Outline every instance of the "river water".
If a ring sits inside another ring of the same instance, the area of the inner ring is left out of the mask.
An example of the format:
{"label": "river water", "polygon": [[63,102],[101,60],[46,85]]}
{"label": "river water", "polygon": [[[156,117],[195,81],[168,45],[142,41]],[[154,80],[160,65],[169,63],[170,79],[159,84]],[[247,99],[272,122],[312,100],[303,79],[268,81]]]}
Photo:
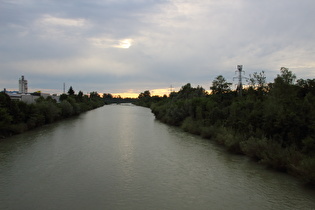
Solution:
{"label": "river water", "polygon": [[37,129],[23,134],[8,138],[0,143],[0,209],[46,209],[54,209],[58,210],[69,209],[173,209],[298,209],[315,209],[315,192],[291,176],[269,170],[243,156],[229,154],[224,149],[212,142],[184,132],[177,128],[171,127],[156,121],[149,109],[130,105],[108,105],[73,118]]}

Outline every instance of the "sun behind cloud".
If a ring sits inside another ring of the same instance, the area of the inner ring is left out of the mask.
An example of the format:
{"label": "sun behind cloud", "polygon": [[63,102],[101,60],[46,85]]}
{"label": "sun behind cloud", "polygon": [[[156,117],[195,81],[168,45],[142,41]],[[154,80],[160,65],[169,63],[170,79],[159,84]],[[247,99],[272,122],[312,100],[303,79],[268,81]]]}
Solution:
{"label": "sun behind cloud", "polygon": [[127,49],[131,47],[134,41],[134,40],[130,38],[122,39],[117,39],[105,36],[100,36],[102,37],[91,37],[87,39],[91,44],[100,48],[118,48]]}
{"label": "sun behind cloud", "polygon": [[133,40],[131,39],[122,39],[124,40],[119,40],[119,44],[114,47],[120,48],[127,49],[131,47],[132,45]]}

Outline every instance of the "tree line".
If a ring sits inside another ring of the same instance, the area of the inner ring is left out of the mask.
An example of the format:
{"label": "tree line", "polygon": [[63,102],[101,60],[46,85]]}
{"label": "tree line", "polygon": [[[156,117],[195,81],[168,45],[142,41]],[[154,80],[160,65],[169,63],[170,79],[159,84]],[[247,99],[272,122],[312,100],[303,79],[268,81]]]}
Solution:
{"label": "tree line", "polygon": [[35,103],[30,104],[20,101],[11,100],[9,96],[5,92],[0,92],[0,138],[2,138],[16,134],[47,124],[66,118],[77,115],[83,112],[97,108],[104,105],[106,103],[104,101],[97,92],[92,92],[88,95],[84,95],[82,91],[79,91],[77,95],[71,86],[68,92],[69,93],[60,95],[60,102],[58,102],[50,96],[46,98],[42,97],[37,98]]}
{"label": "tree line", "polygon": [[227,82],[223,76],[219,75],[212,83],[210,95],[200,86],[194,88],[188,83],[177,92],[173,92],[168,96],[152,96],[148,90],[139,95],[138,105],[150,107],[156,118],[170,125],[181,126],[184,130],[203,137],[213,139],[217,142],[226,146],[229,151],[244,154],[271,167],[303,178],[309,183],[315,184],[315,79],[300,79],[296,80],[296,76],[287,68],[282,67],[279,73],[272,83],[266,83],[266,77],[263,71],[259,73],[255,72],[248,80],[248,86],[242,90],[242,96],[238,95],[238,90],[231,90],[231,83]]}
{"label": "tree line", "polygon": [[107,93],[103,93],[103,99],[106,104],[110,104],[117,103],[115,104],[126,103],[133,103],[137,101],[137,99],[135,98],[122,98],[120,95],[116,96],[111,95],[113,94]]}

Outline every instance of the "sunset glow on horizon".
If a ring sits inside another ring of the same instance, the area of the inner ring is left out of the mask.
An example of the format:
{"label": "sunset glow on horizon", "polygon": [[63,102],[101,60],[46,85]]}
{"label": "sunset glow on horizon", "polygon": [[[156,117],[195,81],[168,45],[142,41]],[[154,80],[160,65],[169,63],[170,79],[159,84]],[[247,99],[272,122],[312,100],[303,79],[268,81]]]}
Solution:
{"label": "sunset glow on horizon", "polygon": [[[111,94],[115,97],[121,96],[119,97],[126,98],[138,98],[138,97],[141,92],[125,92],[121,93],[113,93]],[[167,95],[168,96],[170,92],[169,89],[152,89],[154,90],[149,90],[151,94],[151,96],[156,96],[156,95],[161,97],[165,95]],[[143,92],[146,90],[141,91]]]}

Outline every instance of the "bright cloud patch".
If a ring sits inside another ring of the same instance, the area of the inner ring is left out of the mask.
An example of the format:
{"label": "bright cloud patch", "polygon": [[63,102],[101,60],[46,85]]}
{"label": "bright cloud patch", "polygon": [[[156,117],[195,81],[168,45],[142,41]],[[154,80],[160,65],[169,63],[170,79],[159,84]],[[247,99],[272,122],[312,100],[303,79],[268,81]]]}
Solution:
{"label": "bright cloud patch", "polygon": [[120,44],[115,46],[115,47],[127,49],[130,47],[131,47],[132,41],[132,39],[123,39],[125,40],[120,40],[119,43]]}
{"label": "bright cloud patch", "polygon": [[32,26],[34,33],[43,39],[56,40],[59,42],[65,41],[64,46],[68,44],[67,42],[72,42],[76,40],[81,40],[88,28],[89,29],[91,25],[86,19],[80,18],[63,18],[55,16],[49,15],[42,15],[40,19],[35,20]]}
{"label": "bright cloud patch", "polygon": [[51,25],[57,26],[72,27],[81,27],[85,25],[86,25],[86,20],[79,18],[81,19],[74,19],[62,18],[56,17],[49,15],[44,15],[42,19],[40,21],[41,23]]}
{"label": "bright cloud patch", "polygon": [[121,40],[119,41],[119,45],[115,45],[114,47],[127,49],[131,47],[133,40],[131,39],[123,39],[125,40]]}
{"label": "bright cloud patch", "polygon": [[127,49],[131,47],[133,42],[133,40],[131,39],[126,39],[118,40],[106,37],[93,37],[88,39],[91,44],[97,47],[102,48],[112,48],[112,47],[116,48],[120,48]]}

